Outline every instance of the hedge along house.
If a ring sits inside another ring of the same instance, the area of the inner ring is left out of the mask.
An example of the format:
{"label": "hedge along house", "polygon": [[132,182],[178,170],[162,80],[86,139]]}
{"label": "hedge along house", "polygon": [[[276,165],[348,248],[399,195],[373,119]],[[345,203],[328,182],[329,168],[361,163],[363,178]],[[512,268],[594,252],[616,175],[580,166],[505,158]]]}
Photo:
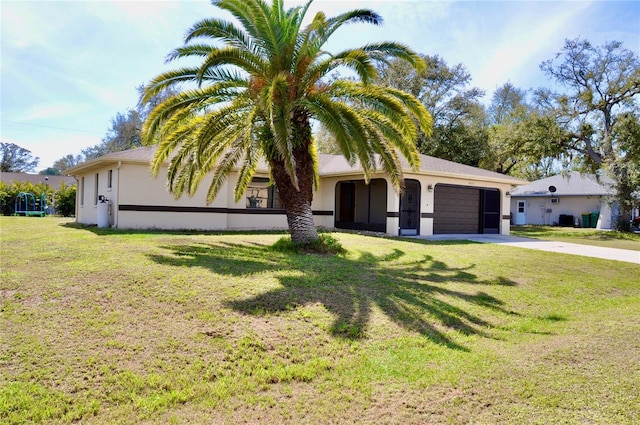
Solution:
{"label": "hedge along house", "polygon": [[609,204],[613,192],[603,180],[598,181],[593,175],[582,174],[575,171],[565,175],[557,175],[535,181],[519,187],[511,192],[511,209],[513,225],[550,225],[596,227],[603,229],[612,229],[612,212]]}
{"label": "hedge along house", "polygon": [[[319,159],[320,182],[312,206],[316,225],[331,228],[367,230],[393,235],[425,235],[455,233],[492,233],[509,234],[509,191],[528,182],[497,173],[436,158],[422,155],[420,169],[414,172],[404,163],[405,188],[401,195],[396,193],[384,173],[374,174],[366,185],[362,170],[349,164],[342,156],[320,154]],[[215,200],[210,205],[205,205],[205,194],[210,181],[204,180],[194,196],[175,199],[166,188],[166,168],[155,178],[151,177],[149,167],[155,147],[146,147],[106,155],[66,170],[78,180],[76,221],[82,224],[131,229],[149,228],[214,230],[237,229],[287,229],[287,222],[275,187],[269,184],[269,170],[261,165],[241,202],[234,202],[233,190],[238,174],[231,173]]]}

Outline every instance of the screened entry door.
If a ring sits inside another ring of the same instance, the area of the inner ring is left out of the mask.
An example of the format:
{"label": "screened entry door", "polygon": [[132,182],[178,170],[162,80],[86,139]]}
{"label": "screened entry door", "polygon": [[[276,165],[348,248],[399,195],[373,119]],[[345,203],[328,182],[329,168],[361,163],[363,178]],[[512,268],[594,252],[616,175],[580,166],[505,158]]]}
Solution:
{"label": "screened entry door", "polygon": [[400,235],[418,235],[419,231],[420,211],[420,185],[418,181],[412,180],[406,180],[404,192],[402,193],[400,201]]}
{"label": "screened entry door", "polygon": [[481,189],[481,209],[482,219],[480,233],[491,234],[498,234],[500,229],[500,191],[493,189]]}

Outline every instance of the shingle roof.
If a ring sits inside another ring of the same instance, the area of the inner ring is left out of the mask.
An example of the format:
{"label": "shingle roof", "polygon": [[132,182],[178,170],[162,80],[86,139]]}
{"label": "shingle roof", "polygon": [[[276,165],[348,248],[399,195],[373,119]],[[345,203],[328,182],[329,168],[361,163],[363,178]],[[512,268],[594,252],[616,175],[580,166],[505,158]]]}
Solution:
{"label": "shingle roof", "polygon": [[488,179],[497,179],[510,182],[518,185],[527,183],[526,181],[521,179],[491,171],[438,158],[424,155],[420,155],[421,161],[420,171],[441,174],[452,174],[472,176]]}
{"label": "shingle roof", "polygon": [[[494,172],[425,155],[420,155],[421,164],[417,173],[448,176],[465,176],[465,178],[505,182],[517,185],[525,184],[526,181]],[[65,172],[72,174],[77,174],[83,170],[101,166],[105,164],[118,162],[151,163],[156,146],[138,148],[106,155],[71,168]],[[360,174],[362,170],[357,164],[353,166],[341,155],[319,154],[319,172],[321,176]],[[404,173],[408,173],[412,171],[407,162],[403,158],[402,163]],[[268,171],[266,162],[260,161],[259,170],[264,172]]]}
{"label": "shingle roof", "polygon": [[[574,171],[565,176],[561,175],[557,175],[532,182],[527,185],[521,186],[511,191],[511,197],[558,196],[602,196],[614,193],[609,187],[609,182],[602,178],[598,181],[594,175],[584,174]],[[556,192],[552,194],[549,189],[551,185],[556,188]]]}
{"label": "shingle roof", "polygon": [[[420,167],[417,173],[448,176],[458,176],[463,175],[469,178],[481,179],[508,182],[512,184],[519,185],[527,183],[526,181],[516,178],[487,170],[457,163],[450,161],[426,155],[420,155]],[[359,165],[353,166],[349,165],[348,161],[341,155],[335,155],[321,154],[319,157],[320,165],[319,169],[321,176],[348,174],[361,173]],[[406,160],[402,159],[402,166],[405,173],[412,172],[411,168]]]}
{"label": "shingle roof", "polygon": [[71,175],[78,174],[82,171],[96,167],[100,167],[106,164],[113,163],[117,163],[118,161],[138,163],[150,163],[156,150],[156,146],[145,147],[135,148],[123,151],[107,154],[90,160],[70,168],[64,171],[67,174]]}

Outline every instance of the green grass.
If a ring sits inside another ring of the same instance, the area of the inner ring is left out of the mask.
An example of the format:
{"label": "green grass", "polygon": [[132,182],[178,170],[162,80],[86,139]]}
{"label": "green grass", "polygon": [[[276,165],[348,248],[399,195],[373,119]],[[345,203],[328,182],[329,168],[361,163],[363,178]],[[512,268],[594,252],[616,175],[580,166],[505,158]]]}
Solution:
{"label": "green grass", "polygon": [[607,247],[640,251],[640,234],[636,233],[628,232],[607,231],[585,228],[556,227],[546,226],[511,226],[511,234],[515,236],[522,236],[545,240],[562,241],[579,244]]}
{"label": "green grass", "polygon": [[132,232],[79,227],[57,218],[1,217],[0,222],[1,251],[0,318],[0,423],[216,423],[370,423],[631,424],[640,422],[640,290],[637,265],[564,255],[463,241],[429,242],[340,233],[327,234],[347,251],[337,256],[297,253],[271,247],[284,235],[277,233]]}

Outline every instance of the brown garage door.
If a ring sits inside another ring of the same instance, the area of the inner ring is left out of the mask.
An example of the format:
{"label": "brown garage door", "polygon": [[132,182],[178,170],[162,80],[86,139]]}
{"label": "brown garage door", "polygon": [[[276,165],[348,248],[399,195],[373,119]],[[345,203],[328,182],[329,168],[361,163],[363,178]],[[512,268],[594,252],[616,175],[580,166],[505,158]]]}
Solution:
{"label": "brown garage door", "polygon": [[457,186],[449,186],[439,184],[435,186],[434,215],[434,226],[433,230],[434,234],[476,234],[480,232],[480,222],[481,190],[477,188],[473,188]]}

